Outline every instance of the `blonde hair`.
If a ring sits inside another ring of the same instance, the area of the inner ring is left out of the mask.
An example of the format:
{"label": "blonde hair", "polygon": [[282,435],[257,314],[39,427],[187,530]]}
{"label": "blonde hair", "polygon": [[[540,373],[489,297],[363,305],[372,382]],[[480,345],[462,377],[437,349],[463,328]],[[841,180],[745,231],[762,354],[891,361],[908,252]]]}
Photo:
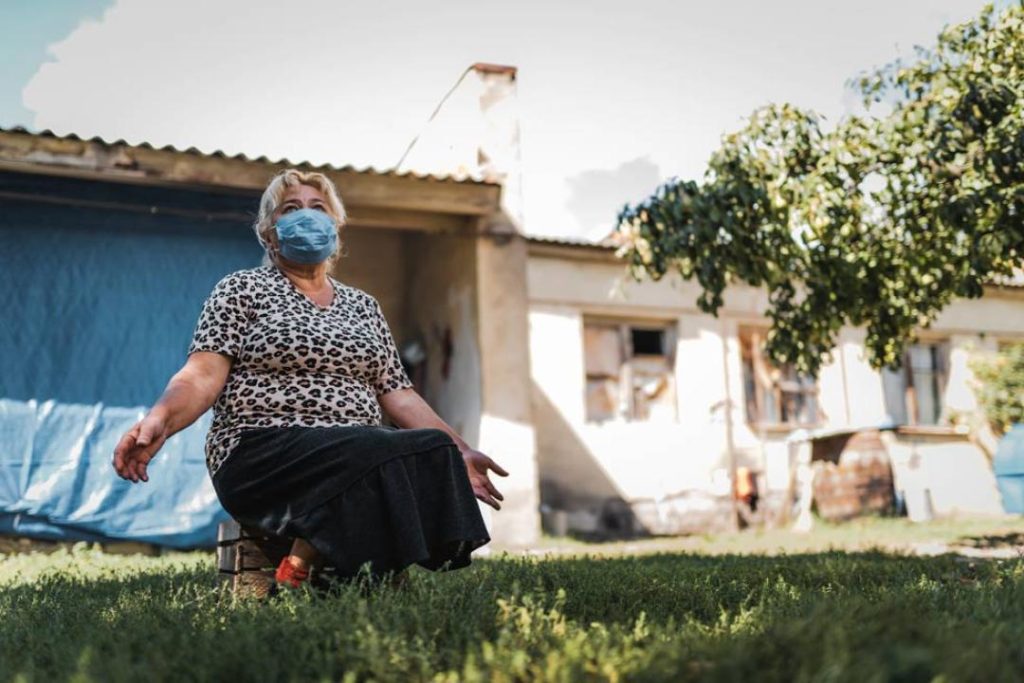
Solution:
{"label": "blonde hair", "polygon": [[318,172],[305,172],[294,169],[286,169],[275,175],[268,184],[261,198],[257,218],[253,225],[258,241],[264,249],[266,257],[272,264],[276,255],[273,250],[268,236],[274,229],[274,214],[282,202],[287,189],[301,184],[316,188],[325,198],[327,214],[333,218],[337,226],[338,234],[338,247],[327,261],[328,269],[332,268],[336,262],[343,255],[343,245],[341,233],[346,220],[345,208],[334,184],[326,175]]}

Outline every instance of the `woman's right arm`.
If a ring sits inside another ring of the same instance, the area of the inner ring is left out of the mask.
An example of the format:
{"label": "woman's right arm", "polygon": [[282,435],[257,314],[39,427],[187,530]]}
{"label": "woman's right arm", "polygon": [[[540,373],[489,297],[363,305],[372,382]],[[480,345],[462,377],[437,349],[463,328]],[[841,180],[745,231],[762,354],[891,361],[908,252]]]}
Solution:
{"label": "woman's right arm", "polygon": [[148,481],[147,465],[168,438],[191,424],[211,407],[225,386],[231,368],[232,358],[219,353],[204,351],[197,351],[190,354],[186,363],[170,380],[163,394],[147,415],[124,434],[114,451],[113,466],[119,476],[133,482]]}

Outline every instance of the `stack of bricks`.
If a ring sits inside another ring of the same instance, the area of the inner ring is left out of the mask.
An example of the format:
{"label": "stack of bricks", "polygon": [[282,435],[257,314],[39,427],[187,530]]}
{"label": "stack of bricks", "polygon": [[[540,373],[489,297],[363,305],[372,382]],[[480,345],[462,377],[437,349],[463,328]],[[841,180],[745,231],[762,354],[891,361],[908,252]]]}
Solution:
{"label": "stack of bricks", "polygon": [[221,524],[218,529],[217,556],[218,573],[221,579],[228,584],[236,595],[251,597],[266,598],[272,591],[275,583],[274,573],[279,562],[288,554],[291,544],[289,539],[281,537],[272,537],[259,530],[242,526],[233,520]]}
{"label": "stack of bricks", "polygon": [[[222,581],[228,584],[234,594],[246,597],[267,598],[276,590],[275,571],[282,559],[288,555],[294,539],[269,534],[259,529],[243,526],[232,519],[219,525],[218,529],[217,558],[218,573]],[[334,576],[333,567],[314,566],[311,571],[310,582],[315,588],[327,588]]]}

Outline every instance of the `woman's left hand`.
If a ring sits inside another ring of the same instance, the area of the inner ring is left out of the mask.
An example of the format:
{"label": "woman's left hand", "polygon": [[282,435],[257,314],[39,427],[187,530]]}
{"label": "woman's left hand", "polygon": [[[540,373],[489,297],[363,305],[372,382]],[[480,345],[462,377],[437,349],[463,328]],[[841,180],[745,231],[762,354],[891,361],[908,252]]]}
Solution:
{"label": "woman's left hand", "polygon": [[488,474],[488,470],[492,470],[500,476],[508,476],[508,473],[488,456],[477,450],[469,448],[462,451],[463,458],[467,467],[469,478],[476,498],[500,511],[501,507],[498,501],[503,501],[503,495],[498,491],[490,480]]}

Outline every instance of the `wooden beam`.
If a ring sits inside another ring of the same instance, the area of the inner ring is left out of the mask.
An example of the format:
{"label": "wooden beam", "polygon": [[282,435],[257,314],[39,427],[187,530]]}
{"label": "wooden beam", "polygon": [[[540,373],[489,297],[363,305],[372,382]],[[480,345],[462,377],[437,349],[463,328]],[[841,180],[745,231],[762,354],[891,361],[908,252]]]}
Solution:
{"label": "wooden beam", "polygon": [[348,208],[347,226],[365,228],[383,228],[409,230],[436,233],[459,233],[469,231],[474,228],[476,221],[469,217],[450,214],[357,206]]}
{"label": "wooden beam", "polygon": [[[171,215],[208,221],[223,221],[249,224],[254,219],[251,213],[231,211],[215,211],[133,202],[95,200],[79,197],[70,197],[53,194],[29,193],[0,190],[0,200],[31,202],[54,205],[157,215]],[[446,214],[357,207],[349,211],[346,226],[365,229],[393,229],[440,234],[475,234],[476,221],[468,217]]]}
{"label": "wooden beam", "polygon": [[132,145],[0,131],[0,169],[22,173],[80,178],[90,180],[193,189],[252,192],[261,192],[271,177],[281,170],[291,167],[322,172],[335,182],[347,206],[441,213],[469,216],[485,216],[498,211],[501,187],[495,184],[471,181],[463,182],[387,172],[363,171],[347,168],[337,169],[285,162],[224,156],[220,153],[204,154],[197,150],[179,151]]}

